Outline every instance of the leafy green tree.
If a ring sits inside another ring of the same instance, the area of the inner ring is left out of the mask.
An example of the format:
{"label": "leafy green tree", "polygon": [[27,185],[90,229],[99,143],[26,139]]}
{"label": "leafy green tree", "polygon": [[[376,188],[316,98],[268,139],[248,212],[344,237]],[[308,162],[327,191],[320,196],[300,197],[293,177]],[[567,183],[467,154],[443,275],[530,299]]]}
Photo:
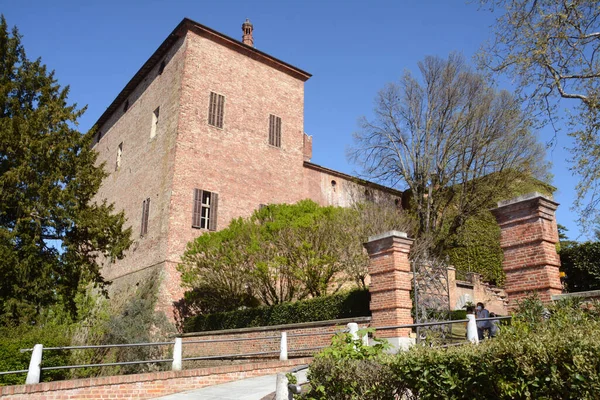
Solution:
{"label": "leafy green tree", "polygon": [[270,205],[256,211],[250,218],[233,220],[227,228],[221,231],[207,233],[190,242],[178,268],[182,275],[182,285],[187,288],[186,299],[178,305],[183,318],[190,314],[225,311],[259,303],[270,305],[311,297],[316,297],[336,292],[345,284],[352,281],[364,287],[368,260],[362,245],[369,235],[392,229],[407,230],[408,223],[398,212],[378,205],[358,205],[354,208],[322,207],[310,200],[304,200],[292,205],[282,204]]}
{"label": "leafy green tree", "polygon": [[31,62],[27,57],[17,28],[9,29],[3,16],[0,20],[0,324],[15,323],[25,321],[33,322],[43,309],[62,302],[75,314],[75,295],[81,286],[90,282],[101,287],[106,284],[99,272],[98,257],[112,259],[121,258],[130,244],[130,229],[122,229],[125,221],[123,213],[114,213],[112,205],[94,202],[94,197],[105,175],[102,165],[95,165],[97,155],[92,149],[92,131],[82,135],[75,127],[84,110],[67,103],[68,87],[62,88],[40,59]]}
{"label": "leafy green tree", "polygon": [[564,279],[568,292],[576,292],[600,289],[600,242],[589,242],[581,243],[571,242],[567,245],[563,245],[560,251],[561,269],[566,275]]}
{"label": "leafy green tree", "polygon": [[[521,97],[527,100],[540,125],[550,124],[557,132],[562,120],[566,122],[566,126],[575,143],[571,151],[573,165],[571,171],[580,177],[575,205],[580,213],[580,222],[585,224],[595,222],[599,215],[600,195],[600,139],[598,133],[600,126],[600,61],[597,56],[600,45],[600,3],[596,0],[481,0],[482,4],[488,7],[499,15],[496,21],[493,40],[485,45],[479,56],[481,66],[494,73],[506,74],[516,84]],[[566,114],[563,106],[572,106]]]}

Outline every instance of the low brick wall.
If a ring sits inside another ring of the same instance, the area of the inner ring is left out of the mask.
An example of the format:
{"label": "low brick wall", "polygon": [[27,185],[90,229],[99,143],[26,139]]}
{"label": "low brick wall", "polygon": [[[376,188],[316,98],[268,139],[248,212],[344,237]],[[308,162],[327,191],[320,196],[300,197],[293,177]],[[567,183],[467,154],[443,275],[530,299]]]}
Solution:
{"label": "low brick wall", "polygon": [[[183,338],[183,357],[219,356],[252,353],[269,353],[260,357],[279,357],[281,332],[287,332],[288,353],[290,357],[312,355],[316,350],[297,351],[304,349],[311,349],[330,345],[332,336],[337,332],[346,329],[346,324],[350,322],[357,322],[361,328],[370,325],[371,317],[358,317],[353,318],[274,326],[191,333],[185,334]],[[196,341],[211,341],[199,343],[189,343]]]}
{"label": "low brick wall", "polygon": [[170,371],[120,376],[101,377],[64,381],[50,382],[28,385],[21,385],[0,387],[0,397],[4,399],[52,400],[69,399],[149,399],[236,380],[288,371],[296,366],[310,363],[311,358],[299,358],[287,361],[266,361],[235,365],[179,371]]}

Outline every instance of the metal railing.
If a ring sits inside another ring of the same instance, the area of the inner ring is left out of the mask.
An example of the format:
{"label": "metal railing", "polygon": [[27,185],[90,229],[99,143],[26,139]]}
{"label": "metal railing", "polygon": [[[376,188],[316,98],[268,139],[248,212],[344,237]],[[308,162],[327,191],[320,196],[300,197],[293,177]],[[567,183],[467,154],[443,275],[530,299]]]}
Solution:
{"label": "metal railing", "polygon": [[[229,338],[186,340],[184,343],[181,337],[176,337],[174,341],[124,344],[92,345],[52,347],[45,347],[41,344],[36,344],[32,349],[23,349],[19,351],[32,353],[28,369],[0,372],[0,376],[11,374],[27,374],[26,384],[39,383],[42,371],[67,369],[89,368],[157,363],[171,363],[171,370],[176,371],[181,370],[183,361],[214,360],[219,359],[239,359],[249,357],[274,355],[279,354],[279,360],[287,360],[290,353],[304,353],[318,351],[328,346],[317,346],[292,349],[288,349],[288,338],[315,336],[333,336],[339,333],[350,333],[355,339],[359,339],[359,328],[356,322],[347,323],[347,329],[324,332],[294,333],[290,334],[281,330],[279,335],[262,336],[242,338]],[[148,346],[173,346],[171,358],[114,362],[108,363],[82,364],[59,366],[42,366],[43,351],[60,351],[94,349],[146,347]],[[279,339],[279,350],[228,354],[188,357],[183,358],[183,344],[204,344],[230,342],[238,342],[258,340],[272,340]],[[400,329],[410,329],[420,327],[440,326],[459,323],[467,323],[467,342],[456,343],[456,345],[472,342],[478,343],[476,321],[497,320],[509,319],[512,317],[494,317],[475,320],[474,316],[469,315],[468,319],[449,321],[438,321],[423,323],[377,327],[376,331],[382,331]],[[362,338],[364,344],[368,345],[368,338],[365,334]]]}

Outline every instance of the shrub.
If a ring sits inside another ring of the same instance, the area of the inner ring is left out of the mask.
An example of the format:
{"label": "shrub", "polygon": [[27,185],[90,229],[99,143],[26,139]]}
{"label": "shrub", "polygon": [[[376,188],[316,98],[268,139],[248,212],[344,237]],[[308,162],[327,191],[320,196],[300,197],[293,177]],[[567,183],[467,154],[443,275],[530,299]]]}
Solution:
{"label": "shrub", "polygon": [[[38,327],[22,325],[14,327],[0,327],[0,371],[27,370],[31,357],[31,352],[20,353],[20,349],[31,349],[36,344],[42,344],[47,347],[69,346],[71,329],[70,325],[49,325]],[[59,351],[44,351],[43,356],[43,366],[68,365],[69,355]],[[21,374],[0,375],[0,385],[16,385],[25,383],[26,373]],[[69,375],[67,370],[42,371],[41,381],[50,381],[64,379]]]}
{"label": "shrub", "polygon": [[[390,398],[425,399],[596,399],[600,390],[600,304],[584,307],[576,301],[563,302],[552,306],[547,310],[535,299],[529,299],[523,306],[511,325],[503,328],[497,338],[475,345],[468,345],[443,349],[416,346],[393,357],[381,357],[374,359],[378,364],[377,373],[370,377],[364,377],[360,370],[362,361],[341,356],[337,359],[330,357],[326,358],[330,373],[318,356],[310,368],[318,376],[316,382],[311,382],[311,391],[303,398],[310,399],[327,399]],[[324,383],[341,381],[350,389],[342,389],[337,385]],[[378,394],[361,398],[363,392],[374,393]],[[344,373],[336,369],[338,365],[346,369]],[[549,313],[549,320],[543,317]]]}
{"label": "shrub", "polygon": [[[318,354],[310,367],[308,376],[311,386],[311,392],[299,398],[324,400],[335,399],[360,399],[370,400],[390,398],[390,387],[394,387],[394,378],[389,367],[385,361],[389,356],[384,355],[384,350],[388,348],[387,341],[380,342],[375,340],[375,346],[364,346],[361,340],[354,340],[349,333],[335,335],[332,341],[332,345]],[[358,332],[360,337],[367,332],[363,330]]]}
{"label": "shrub", "polygon": [[600,242],[588,242],[579,244],[570,244],[561,248],[560,252],[561,264],[561,270],[566,273],[565,282],[569,292],[577,292],[600,289]]}
{"label": "shrub", "polygon": [[264,306],[214,314],[200,315],[187,319],[184,324],[184,332],[204,331],[275,325],[327,320],[365,316],[370,316],[369,301],[369,292],[365,290],[356,290],[292,303],[284,303],[272,306]]}

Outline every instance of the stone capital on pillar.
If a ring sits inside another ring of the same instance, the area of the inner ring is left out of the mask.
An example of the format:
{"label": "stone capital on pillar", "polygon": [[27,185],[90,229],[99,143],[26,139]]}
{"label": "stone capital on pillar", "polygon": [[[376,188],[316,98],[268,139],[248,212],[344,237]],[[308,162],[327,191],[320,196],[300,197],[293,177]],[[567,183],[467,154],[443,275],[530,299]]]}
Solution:
{"label": "stone capital on pillar", "polygon": [[[369,288],[371,296],[370,307],[372,315],[372,326],[376,329],[380,327],[410,324],[414,322],[411,315],[412,305],[412,300],[410,296],[410,291],[412,287],[412,274],[409,259],[409,255],[413,240],[408,238],[405,232],[392,231],[371,237],[364,245],[368,252],[370,260],[368,269],[371,280]],[[377,336],[388,339],[397,347],[404,347],[410,340],[409,336],[411,329],[404,328],[379,331]]]}
{"label": "stone capital on pillar", "polygon": [[561,293],[562,289],[559,274],[560,260],[555,247],[558,242],[558,233],[555,215],[558,203],[538,193],[533,193],[498,203],[498,208],[490,210],[495,217],[501,229],[501,237],[500,244],[504,254],[503,267],[506,274],[506,282],[505,287],[509,300],[509,307],[513,308],[518,300],[522,299],[532,292],[536,292],[543,301],[550,301],[552,295]]}

